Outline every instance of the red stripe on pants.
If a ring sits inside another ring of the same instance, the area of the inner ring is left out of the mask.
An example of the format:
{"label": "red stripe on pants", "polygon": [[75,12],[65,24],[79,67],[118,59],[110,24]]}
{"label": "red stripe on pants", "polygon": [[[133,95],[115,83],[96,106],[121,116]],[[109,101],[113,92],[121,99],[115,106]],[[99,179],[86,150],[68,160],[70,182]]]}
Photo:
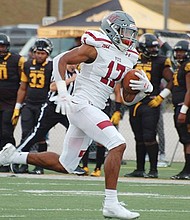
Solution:
{"label": "red stripe on pants", "polygon": [[105,120],[107,121],[103,121],[97,124],[98,127],[102,130],[107,127],[109,126],[113,126],[113,125],[110,120]]}

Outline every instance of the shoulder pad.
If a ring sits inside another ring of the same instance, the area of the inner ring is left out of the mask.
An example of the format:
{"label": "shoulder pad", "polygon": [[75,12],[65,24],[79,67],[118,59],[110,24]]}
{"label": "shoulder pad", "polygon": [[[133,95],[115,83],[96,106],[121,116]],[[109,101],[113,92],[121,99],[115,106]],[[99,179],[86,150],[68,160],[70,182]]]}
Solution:
{"label": "shoulder pad", "polygon": [[89,30],[90,31],[87,31],[82,35],[81,40],[82,44],[85,44],[96,47],[102,47],[103,44],[112,44],[111,40],[107,37],[108,36],[102,33],[97,31],[93,31]]}
{"label": "shoulder pad", "polygon": [[171,60],[168,56],[165,61],[165,66],[169,66],[170,68],[172,65]]}
{"label": "shoulder pad", "polygon": [[186,72],[190,72],[190,62],[188,62],[185,66],[185,70]]}

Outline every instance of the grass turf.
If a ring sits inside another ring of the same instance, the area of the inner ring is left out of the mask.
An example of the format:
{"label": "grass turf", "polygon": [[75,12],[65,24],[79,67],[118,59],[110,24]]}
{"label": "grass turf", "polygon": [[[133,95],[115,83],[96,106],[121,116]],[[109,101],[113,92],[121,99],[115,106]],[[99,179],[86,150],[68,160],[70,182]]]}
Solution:
{"label": "grass turf", "polygon": [[[0,219],[23,219],[32,220],[36,219],[49,220],[57,220],[62,219],[67,220],[98,220],[104,219],[101,210],[104,197],[104,178],[82,177],[71,175],[56,174],[55,172],[47,171],[46,170],[45,175],[22,175],[0,174],[0,196],[1,200],[0,213]],[[122,165],[118,186],[119,200],[128,204],[128,209],[140,212],[141,216],[140,219],[147,220],[176,220],[180,219],[184,220],[188,220],[190,215],[189,204],[190,197],[189,190],[190,181],[170,181],[169,176],[178,173],[184,164],[174,163],[172,167],[164,168],[159,168],[160,179],[156,180],[152,180],[140,178],[126,178],[122,177],[125,173],[134,170],[135,162],[128,161],[127,165]],[[89,164],[91,172],[94,168],[94,164]]]}

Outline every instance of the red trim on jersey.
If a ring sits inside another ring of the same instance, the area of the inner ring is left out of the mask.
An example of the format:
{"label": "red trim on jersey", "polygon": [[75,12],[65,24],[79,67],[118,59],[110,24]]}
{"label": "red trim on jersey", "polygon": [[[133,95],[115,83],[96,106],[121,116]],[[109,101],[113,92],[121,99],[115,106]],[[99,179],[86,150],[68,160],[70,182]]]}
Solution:
{"label": "red trim on jersey", "polygon": [[87,150],[81,150],[79,153],[78,157],[83,157],[86,151]]}
{"label": "red trim on jersey", "polygon": [[89,35],[96,41],[102,41],[112,44],[112,42],[106,39],[102,38],[98,38],[90,32],[88,31],[84,32]]}
{"label": "red trim on jersey", "polygon": [[103,121],[97,124],[98,127],[102,130],[107,127],[109,126],[113,126],[113,125],[110,120],[105,120],[107,121]]}
{"label": "red trim on jersey", "polygon": [[129,52],[134,53],[138,55],[139,55],[139,53],[135,51],[131,50],[126,51]]}

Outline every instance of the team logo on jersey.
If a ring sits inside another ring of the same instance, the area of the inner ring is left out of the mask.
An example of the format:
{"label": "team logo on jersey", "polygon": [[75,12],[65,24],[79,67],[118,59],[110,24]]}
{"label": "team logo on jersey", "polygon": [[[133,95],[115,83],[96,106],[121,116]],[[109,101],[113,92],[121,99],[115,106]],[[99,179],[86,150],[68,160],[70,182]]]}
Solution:
{"label": "team logo on jersey", "polygon": [[101,46],[104,48],[108,48],[109,50],[110,46],[111,45],[104,44]]}
{"label": "team logo on jersey", "polygon": [[131,53],[130,52],[126,51],[125,55],[128,57],[132,56],[131,55]]}

